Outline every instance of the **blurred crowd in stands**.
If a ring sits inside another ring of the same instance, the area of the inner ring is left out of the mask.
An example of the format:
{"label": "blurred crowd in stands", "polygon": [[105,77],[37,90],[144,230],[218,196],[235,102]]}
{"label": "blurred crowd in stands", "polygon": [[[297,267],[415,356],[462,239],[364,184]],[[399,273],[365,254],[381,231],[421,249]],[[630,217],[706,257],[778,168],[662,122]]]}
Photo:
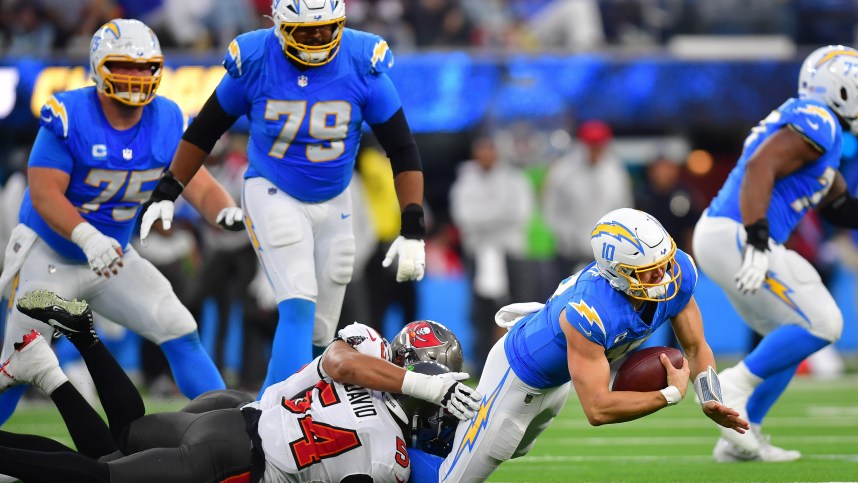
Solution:
{"label": "blurred crowd in stands", "polygon": [[[396,50],[467,48],[527,50],[550,49],[581,51],[617,46],[637,48],[662,45],[676,35],[783,35],[800,45],[855,44],[858,3],[850,0],[437,0],[347,0],[347,26],[383,35]],[[0,54],[13,56],[78,55],[85,53],[93,31],[107,20],[119,17],[136,18],[153,27],[165,48],[175,48],[201,52],[222,51],[231,39],[243,32],[268,26],[271,0],[0,0]]]}

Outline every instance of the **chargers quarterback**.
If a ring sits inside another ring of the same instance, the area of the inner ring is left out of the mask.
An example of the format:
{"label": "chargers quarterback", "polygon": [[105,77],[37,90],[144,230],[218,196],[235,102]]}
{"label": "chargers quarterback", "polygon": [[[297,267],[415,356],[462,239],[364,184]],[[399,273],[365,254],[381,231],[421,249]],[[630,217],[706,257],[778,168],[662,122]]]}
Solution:
{"label": "chargers quarterback", "polygon": [[[18,310],[58,329],[78,348],[91,371],[109,422],[109,429],[68,382],[50,348],[35,330],[22,338],[0,373],[0,391],[27,380],[47,393],[63,415],[75,415],[65,419],[78,453],[49,438],[0,432],[0,472],[34,482],[200,482],[277,482],[404,483],[410,476],[408,441],[428,450],[450,440],[454,426],[446,430],[443,421],[473,418],[480,397],[459,381],[468,374],[452,373],[448,364],[461,366],[462,356],[458,341],[442,325],[427,321],[414,322],[427,330],[420,338],[435,337],[431,342],[400,345],[405,335],[392,345],[371,328],[355,323],[343,329],[323,354],[285,381],[269,386],[258,402],[236,390],[210,391],[178,411],[144,415],[144,405],[135,387],[92,330],[92,313],[85,301],[68,301],[47,290],[34,290],[17,300]],[[392,348],[407,368],[389,362]],[[413,359],[420,351],[432,356],[433,362]]]}
{"label": "chargers quarterback", "polygon": [[858,50],[840,46],[827,46],[812,53],[803,64],[799,82],[799,96],[787,100],[751,130],[737,164],[695,228],[693,246],[702,270],[720,286],[748,325],[764,338],[739,364],[720,373],[725,402],[751,421],[751,431],[741,436],[724,430],[712,453],[717,461],[790,461],[800,458],[800,452],[774,447],[760,430],[764,417],[786,388],[801,360],[841,338],[843,316],[811,263],[783,245],[806,212],[812,208],[834,225],[858,229],[858,200],[850,196],[839,168],[843,128],[856,130],[858,117]]}
{"label": "chargers quarterback", "polygon": [[226,74],[182,139],[170,168],[151,197],[152,204],[142,218],[141,238],[145,238],[155,220],[172,220],[173,202],[204,161],[217,139],[243,114],[250,120],[249,164],[242,199],[249,234],[278,300],[279,321],[264,387],[283,379],[311,360],[334,335],[347,283],[351,280],[355,253],[349,185],[364,121],[371,127],[391,161],[397,195],[402,211],[400,236],[394,241],[383,263],[388,266],[398,257],[397,281],[422,280],[424,268],[423,178],[419,154],[398,95],[386,72],[393,66],[393,57],[385,40],[375,35],[346,28],[344,0],[273,0],[272,9],[273,28],[241,34],[229,46],[224,62]]}
{"label": "chargers quarterback", "polygon": [[[694,387],[705,415],[727,429],[742,433],[748,426],[735,411],[721,403],[713,354],[704,337],[701,315],[693,295],[698,276],[691,257],[679,249],[661,224],[645,212],[624,208],[607,213],[592,227],[591,242],[595,261],[576,274],[562,281],[546,304],[530,303],[507,305],[496,314],[497,324],[511,328],[490,352],[476,391],[484,396],[476,418],[459,423],[450,453],[443,461],[418,450],[412,451],[412,482],[482,483],[504,461],[525,455],[562,408],[573,385],[590,424],[599,425],[631,421],[677,403],[685,396],[690,374],[694,374]],[[678,370],[662,355],[669,386],[659,392],[610,391],[611,365],[617,366],[656,330],[669,321],[687,358]]]}
{"label": "chargers quarterback", "polygon": [[[33,288],[46,288],[68,297],[86,297],[98,313],[125,326],[161,346],[181,391],[190,399],[209,390],[225,387],[221,376],[200,343],[195,320],[173,292],[168,280],[150,263],[139,256],[129,243],[141,203],[146,201],[166,167],[187,123],[176,103],[156,95],[164,61],[159,42],[152,30],[138,20],[116,19],[99,28],[92,38],[90,53],[91,76],[96,85],[53,95],[41,109],[40,128],[30,155],[28,167],[29,186],[23,199],[18,222],[8,243],[0,285],[8,299]],[[205,171],[186,192],[186,198],[209,220],[230,218],[233,229],[236,207],[224,189]],[[12,344],[33,328],[51,334],[52,329],[9,309],[3,347],[3,358],[11,354]],[[15,389],[3,395],[3,421],[11,414],[23,390]]]}

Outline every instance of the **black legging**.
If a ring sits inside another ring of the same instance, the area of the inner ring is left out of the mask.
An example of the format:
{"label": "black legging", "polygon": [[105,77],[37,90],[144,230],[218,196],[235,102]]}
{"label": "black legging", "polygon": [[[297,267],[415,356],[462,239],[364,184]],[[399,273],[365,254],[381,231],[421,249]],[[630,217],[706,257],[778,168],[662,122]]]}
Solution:
{"label": "black legging", "polygon": [[[105,438],[106,431],[96,431],[90,434],[72,434],[76,444],[87,439],[115,440],[124,455],[106,463],[92,459],[97,456],[65,451],[56,446],[33,449],[42,445],[36,440],[20,437],[20,445],[30,449],[0,448],[0,472],[32,483],[63,481],[73,481],[82,483],[137,482],[181,483],[188,482],[214,483],[250,471],[250,442],[243,413],[237,409],[208,409],[220,407],[236,407],[250,401],[250,397],[236,391],[211,392],[190,403],[184,411],[143,416],[144,410],[142,398],[117,362],[101,343],[97,342],[89,347],[78,347],[91,373],[109,421],[111,438]],[[53,398],[62,411],[69,398]],[[97,429],[105,425],[98,417],[98,422],[91,422]],[[84,429],[69,426],[71,432],[82,433]],[[100,452],[114,447],[104,443]]]}

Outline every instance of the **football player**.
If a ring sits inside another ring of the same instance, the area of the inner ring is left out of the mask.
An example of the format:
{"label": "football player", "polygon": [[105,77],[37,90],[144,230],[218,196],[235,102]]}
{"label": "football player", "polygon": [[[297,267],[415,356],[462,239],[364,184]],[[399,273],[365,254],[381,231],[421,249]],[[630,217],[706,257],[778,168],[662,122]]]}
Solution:
{"label": "football player", "polygon": [[[47,288],[69,297],[86,297],[99,313],[161,346],[181,391],[190,399],[209,390],[225,387],[218,370],[200,343],[195,320],[173,292],[168,280],[149,262],[139,256],[129,243],[141,204],[146,200],[164,171],[185,128],[186,120],[176,103],[156,95],[165,61],[156,35],[146,25],[136,20],[116,19],[100,27],[91,40],[90,57],[91,76],[96,85],[53,95],[41,110],[40,128],[30,155],[28,169],[29,186],[22,201],[19,220],[9,242],[0,284],[6,297],[13,301],[18,294],[36,287]],[[211,223],[231,224],[233,229],[243,227],[234,217],[241,213],[225,190],[204,169],[184,195]],[[50,335],[53,329],[9,310],[2,353],[5,358],[12,353],[12,344],[33,328]],[[12,413],[23,388],[4,394],[2,421]]]}
{"label": "football player", "polygon": [[[623,208],[604,215],[591,230],[591,241],[595,262],[563,281],[545,304],[513,304],[502,309],[495,318],[500,325],[512,328],[491,350],[477,389],[484,396],[476,418],[458,424],[451,452],[443,459],[412,450],[412,482],[483,482],[504,461],[527,454],[536,439],[562,409],[570,390],[570,378],[586,415],[592,426],[630,421],[678,403],[685,395],[690,374],[694,375],[694,388],[705,415],[721,426],[740,433],[748,427],[735,411],[721,403],[713,354],[704,337],[701,315],[693,295],[698,273],[690,256],[677,248],[673,240],[659,222],[643,211]],[[667,373],[668,387],[658,392],[610,391],[611,363],[617,365],[662,325],[669,321],[687,357],[679,370],[662,354],[661,361]]]}
{"label": "football player", "polygon": [[173,202],[203,163],[218,138],[241,116],[248,116],[250,123],[249,163],[242,198],[251,240],[277,296],[279,319],[264,387],[284,379],[319,354],[335,333],[347,282],[351,281],[355,252],[349,184],[364,122],[369,125],[390,158],[401,212],[401,235],[394,241],[383,263],[387,267],[398,256],[397,281],[420,280],[424,272],[423,178],[419,154],[397,92],[386,73],[393,65],[393,57],[385,40],[375,35],[346,28],[344,0],[272,0],[273,28],[242,34],[230,44],[223,64],[227,72],[181,141],[170,168],[151,196],[152,204],[142,218],[141,237],[145,239],[153,222],[172,220]]}
{"label": "football player", "polygon": [[[410,464],[406,440],[416,440],[419,447],[432,428],[417,424],[440,413],[439,404],[461,419],[472,418],[480,397],[457,380],[467,375],[450,373],[448,368],[436,362],[410,361],[408,370],[390,363],[389,344],[372,329],[358,323],[343,329],[321,357],[288,379],[269,387],[258,402],[236,391],[214,391],[202,396],[178,412],[143,415],[143,402],[135,388],[92,329],[92,313],[85,302],[65,300],[48,291],[32,291],[17,301],[18,310],[58,328],[80,350],[98,388],[113,438],[105,443],[106,428],[95,412],[84,404],[58,367],[56,358],[37,331],[26,335],[0,371],[0,391],[25,379],[49,393],[64,415],[74,406],[93,429],[85,434],[73,434],[82,425],[69,426],[80,454],[44,438],[17,438],[9,433],[0,433],[0,471],[28,481],[162,482],[261,481],[404,482],[409,478]],[[389,391],[380,392],[358,385],[361,380]]]}
{"label": "football player", "polygon": [[735,408],[752,423],[752,431],[741,436],[724,430],[712,453],[717,461],[790,461],[800,458],[801,452],[774,447],[761,432],[762,420],[787,386],[801,360],[841,338],[843,315],[812,265],[793,250],[786,249],[783,245],[806,212],[812,208],[833,225],[858,229],[858,200],[850,196],[839,168],[843,130],[858,127],[858,50],[840,46],[828,46],[812,53],[802,67],[799,83],[799,96],[786,101],[751,130],[737,164],[695,228],[693,245],[702,269],[724,290],[733,305],[749,326],[763,337],[759,345],[738,364],[721,372],[725,403]]}

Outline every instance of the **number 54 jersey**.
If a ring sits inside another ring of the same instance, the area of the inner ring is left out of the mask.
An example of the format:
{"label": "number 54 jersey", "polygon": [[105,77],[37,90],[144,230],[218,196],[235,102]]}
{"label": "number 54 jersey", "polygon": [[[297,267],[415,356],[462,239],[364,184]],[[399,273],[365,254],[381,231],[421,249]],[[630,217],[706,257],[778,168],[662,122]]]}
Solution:
{"label": "number 54 jersey", "polygon": [[263,482],[338,482],[350,475],[370,475],[376,483],[405,483],[410,476],[410,462],[401,430],[384,403],[382,393],[356,386],[339,384],[323,378],[312,387],[296,392],[294,380],[299,378],[300,372],[283,382],[270,386],[260,400],[249,405],[263,411],[257,426],[266,462]]}
{"label": "number 54 jersey", "polygon": [[248,147],[249,167],[245,177],[263,177],[287,194],[303,202],[322,202],[333,198],[345,190],[350,181],[364,121],[371,125],[381,124],[389,120],[401,107],[400,97],[385,72],[393,66],[393,57],[385,41],[379,36],[346,28],[343,32],[339,51],[331,61],[319,66],[301,68],[289,62],[272,28],[242,34],[230,44],[224,63],[227,72],[216,90],[217,99],[226,112],[235,116],[247,115],[250,122],[250,139]]}

